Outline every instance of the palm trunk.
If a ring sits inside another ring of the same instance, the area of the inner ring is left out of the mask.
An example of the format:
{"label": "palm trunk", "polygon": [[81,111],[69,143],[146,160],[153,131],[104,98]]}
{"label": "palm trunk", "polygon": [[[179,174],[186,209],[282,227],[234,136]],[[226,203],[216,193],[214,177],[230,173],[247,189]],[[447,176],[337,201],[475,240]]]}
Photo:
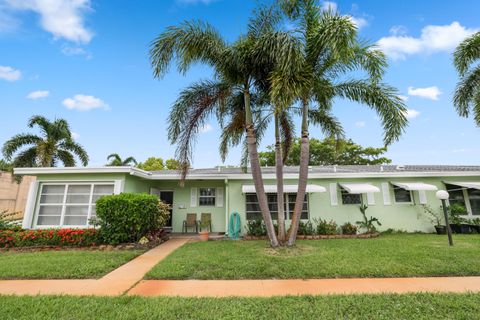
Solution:
{"label": "palm trunk", "polygon": [[308,119],[308,102],[305,98],[302,102],[302,121],[301,144],[299,175],[298,189],[296,199],[293,215],[289,232],[288,243],[289,246],[293,246],[295,243],[297,234],[306,191],[306,189],[308,178],[309,154],[309,142]]}
{"label": "palm trunk", "polygon": [[278,239],[280,243],[285,243],[285,225],[284,202],[284,198],[283,167],[283,157],[281,141],[280,135],[279,120],[277,113],[276,112],[274,118],[275,122],[275,158],[277,186],[277,194],[278,216]]}
{"label": "palm trunk", "polygon": [[247,86],[244,90],[245,113],[246,129],[248,151],[250,160],[252,175],[258,200],[263,219],[265,224],[271,247],[278,247],[279,244],[275,232],[269,208],[266,194],[264,188],[262,174],[259,159],[256,140],[250,103],[250,93]]}

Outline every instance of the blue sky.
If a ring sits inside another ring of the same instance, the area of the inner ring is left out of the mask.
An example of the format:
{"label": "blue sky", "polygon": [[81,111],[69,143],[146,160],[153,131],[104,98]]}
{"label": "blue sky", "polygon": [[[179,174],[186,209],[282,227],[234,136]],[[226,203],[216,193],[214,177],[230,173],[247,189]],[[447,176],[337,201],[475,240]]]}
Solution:
{"label": "blue sky", "polygon": [[[148,59],[148,44],[168,26],[177,24],[187,19],[200,19],[210,22],[232,41],[245,30],[246,21],[256,4],[254,0],[165,0],[158,1],[110,0],[55,0],[0,0],[0,105],[1,117],[0,144],[15,134],[26,131],[27,119],[35,114],[68,119],[76,138],[87,150],[91,157],[90,166],[104,165],[108,154],[115,152],[125,157],[134,156],[140,161],[150,156],[173,157],[175,147],[170,145],[166,137],[166,120],[170,106],[182,88],[198,79],[208,79],[212,72],[207,68],[197,65],[183,77],[174,68],[161,80],[153,79]],[[457,79],[450,53],[460,41],[480,28],[480,2],[466,0],[456,4],[449,1],[404,1],[355,1],[319,2],[325,6],[351,16],[359,28],[361,37],[381,46],[389,57],[389,66],[384,80],[399,89],[409,109],[410,124],[400,141],[389,147],[388,155],[397,164],[478,164],[480,131],[471,119],[458,118],[452,104],[452,95]],[[333,111],[344,124],[348,137],[365,146],[382,146],[382,128],[374,113],[364,106],[337,100]],[[220,131],[213,118],[197,141],[194,167],[209,167],[221,164],[217,149]],[[225,164],[238,165],[240,150],[233,149]],[[311,128],[311,137],[321,137],[318,128]],[[272,143],[271,129],[262,146]]]}

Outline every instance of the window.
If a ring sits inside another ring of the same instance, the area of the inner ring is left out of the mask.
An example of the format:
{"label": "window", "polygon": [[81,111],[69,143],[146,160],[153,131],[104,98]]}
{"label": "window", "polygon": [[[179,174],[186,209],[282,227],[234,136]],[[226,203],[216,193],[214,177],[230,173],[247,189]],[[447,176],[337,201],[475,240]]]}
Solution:
{"label": "window", "polygon": [[469,201],[470,201],[471,213],[473,215],[480,215],[480,190],[476,189],[469,189],[467,190]]}
{"label": "window", "polygon": [[216,196],[215,192],[215,188],[200,188],[199,191],[199,206],[215,206],[215,200]]}
{"label": "window", "polygon": [[341,187],[341,192],[342,204],[346,205],[357,204],[361,204],[362,202],[362,195],[360,194],[354,194],[348,193],[348,191],[342,188]]}
{"label": "window", "polygon": [[[254,193],[246,194],[246,210],[247,220],[253,220],[262,219],[260,207],[258,201],[257,195]],[[295,204],[296,194],[285,194],[284,201],[285,215],[286,219],[292,219]],[[277,194],[269,193],[267,196],[268,206],[273,220],[277,220],[278,216],[278,209]],[[308,220],[308,197],[309,196],[305,195],[305,199],[301,215],[301,219]],[[286,217],[288,212],[288,218]]]}
{"label": "window", "polygon": [[96,212],[95,203],[98,198],[105,195],[113,194],[114,185],[110,183],[74,183],[70,184],[42,184],[38,206],[38,211],[36,223],[37,226],[80,226],[85,227],[89,225],[89,220],[96,217]]}
{"label": "window", "polygon": [[467,208],[463,188],[458,186],[447,184],[446,183],[446,188],[449,194],[449,201],[450,205],[455,204],[459,204],[466,208]]}
{"label": "window", "polygon": [[396,203],[412,203],[412,200],[411,191],[402,188],[396,187],[394,187],[394,198]]}

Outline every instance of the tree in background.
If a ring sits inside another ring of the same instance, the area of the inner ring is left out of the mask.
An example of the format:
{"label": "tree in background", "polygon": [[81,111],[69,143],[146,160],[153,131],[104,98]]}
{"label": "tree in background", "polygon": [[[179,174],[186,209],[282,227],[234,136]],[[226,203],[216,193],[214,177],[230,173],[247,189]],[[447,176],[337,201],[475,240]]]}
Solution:
{"label": "tree in background", "polygon": [[44,117],[38,115],[32,117],[28,123],[28,128],[38,127],[40,130],[40,135],[29,134],[25,133],[16,135],[4,143],[2,151],[3,155],[7,161],[12,161],[13,167],[55,167],[60,162],[67,167],[74,167],[77,163],[76,158],[77,156],[83,166],[87,166],[89,158],[84,148],[73,140],[69,125],[67,121],[63,119],[57,119],[52,122]]}
{"label": "tree in background", "polygon": [[109,166],[129,166],[136,165],[138,164],[135,158],[130,156],[131,157],[127,157],[124,161],[117,153],[115,153],[108,155],[107,160],[111,161],[106,165]]}
{"label": "tree in background", "polygon": [[158,157],[150,157],[143,162],[142,162],[137,165],[138,168],[147,171],[151,171],[172,170],[179,170],[180,168],[180,162],[174,159],[168,159],[164,161],[162,158]]}
{"label": "tree in background", "polygon": [[13,165],[12,164],[8,162],[3,159],[0,159],[0,171],[12,171],[13,167]]}
{"label": "tree in background", "polygon": [[[351,139],[345,140],[343,139],[337,140],[333,138],[327,138],[323,140],[312,138],[310,141],[309,165],[375,165],[392,163],[391,159],[382,156],[388,150],[384,147],[380,148],[368,147],[363,147],[355,143]],[[290,149],[290,151],[284,163],[290,166],[298,166],[300,163],[300,150],[301,144],[300,139],[296,139]],[[275,166],[275,145],[267,146],[267,151],[259,152],[260,161],[262,166]]]}
{"label": "tree in background", "polygon": [[478,32],[463,41],[456,49],[454,53],[454,64],[460,76],[460,80],[457,85],[454,96],[454,105],[459,115],[463,117],[468,117],[471,111],[473,111],[475,123],[480,127],[480,41],[480,32]]}

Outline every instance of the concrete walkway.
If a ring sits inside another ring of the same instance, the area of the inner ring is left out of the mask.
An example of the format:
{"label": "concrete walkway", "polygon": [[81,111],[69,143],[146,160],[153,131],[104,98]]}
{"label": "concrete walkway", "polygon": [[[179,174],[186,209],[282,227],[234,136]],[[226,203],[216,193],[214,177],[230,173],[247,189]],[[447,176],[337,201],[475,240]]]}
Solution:
{"label": "concrete walkway", "polygon": [[32,295],[41,294],[92,295],[106,295],[113,296],[123,294],[143,278],[145,274],[159,262],[172,252],[190,240],[188,239],[172,239],[152,249],[114,270],[98,280],[93,279],[65,280],[0,280],[0,294]]}
{"label": "concrete walkway", "polygon": [[129,291],[127,295],[152,296],[212,297],[221,297],[234,296],[253,297],[257,296],[264,297],[295,295],[357,294],[403,293],[426,292],[480,292],[480,277],[431,277],[427,278],[363,278],[341,279],[281,280],[143,280]]}

